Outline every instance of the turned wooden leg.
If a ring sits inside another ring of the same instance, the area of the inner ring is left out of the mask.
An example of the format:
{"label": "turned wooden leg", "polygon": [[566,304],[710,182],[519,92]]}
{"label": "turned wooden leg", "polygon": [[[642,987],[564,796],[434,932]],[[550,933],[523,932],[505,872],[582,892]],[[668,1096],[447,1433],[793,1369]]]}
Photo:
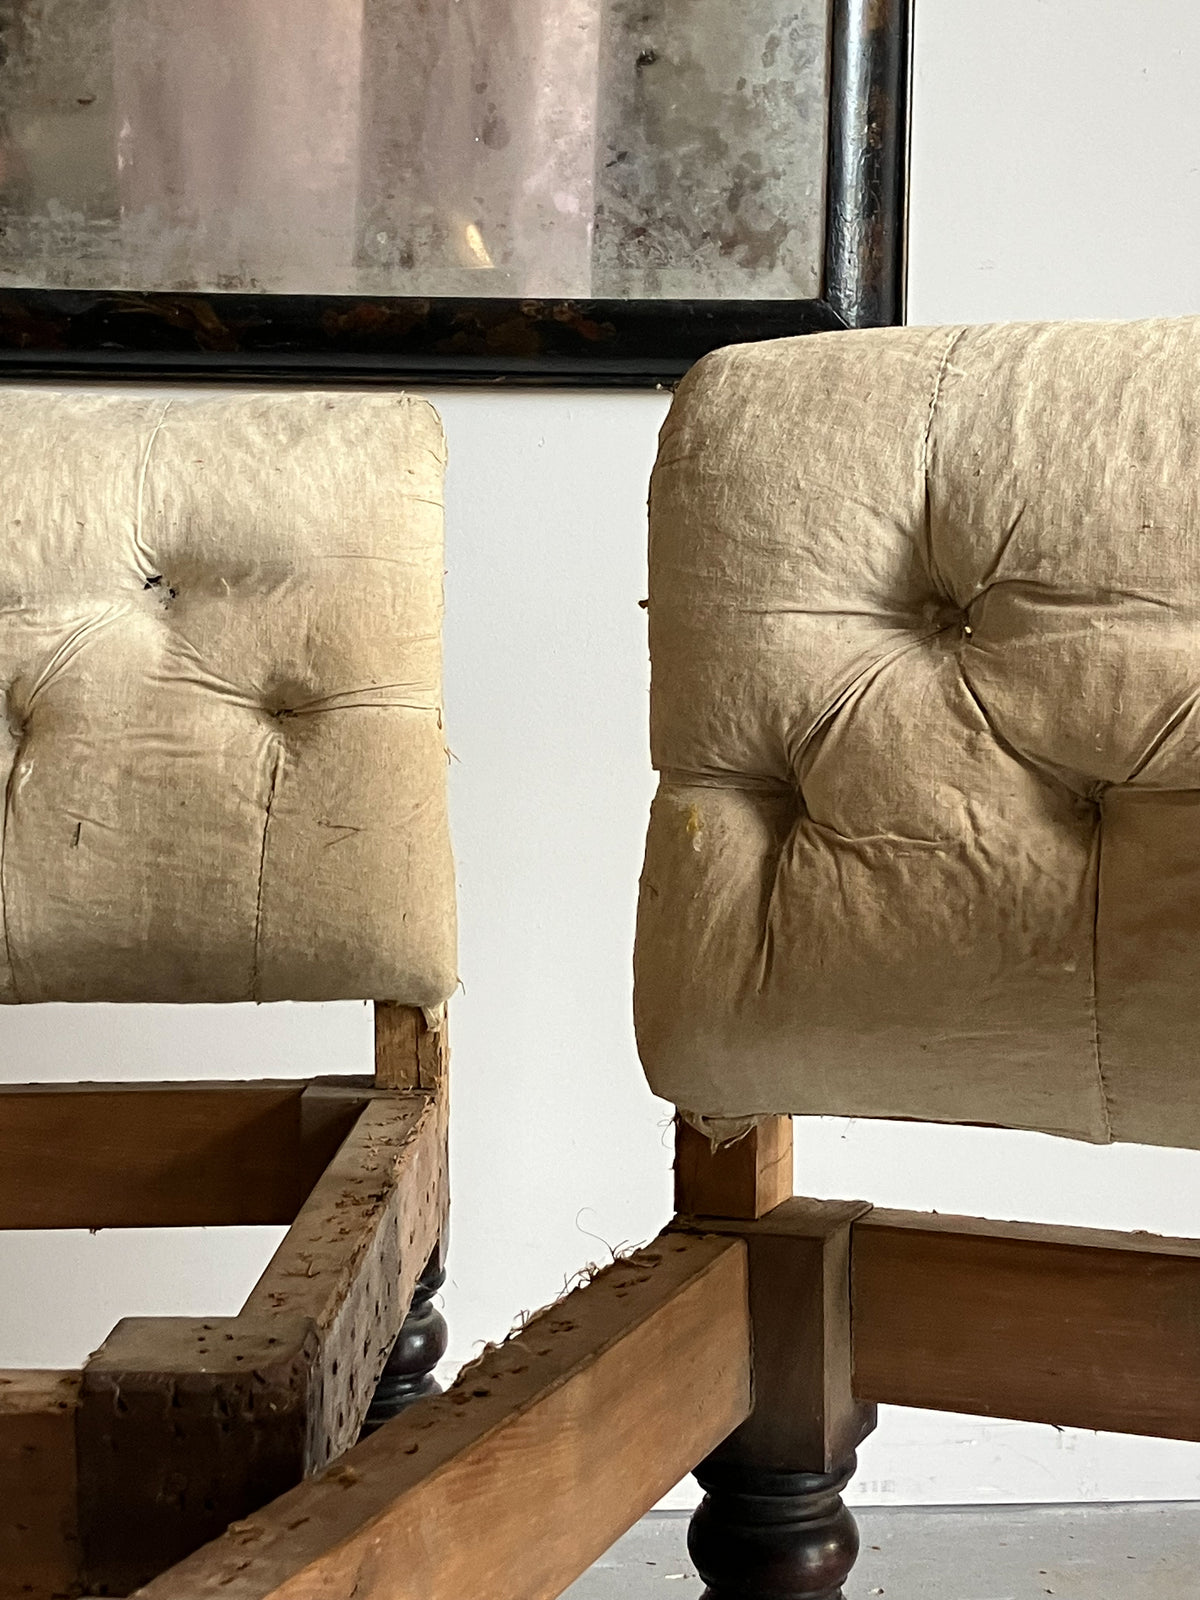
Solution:
{"label": "turned wooden leg", "polygon": [[852,1382],[850,1239],[852,1222],[868,1208],[855,1202],[817,1202],[790,1198],[765,1215],[739,1220],[695,1216],[686,1225],[697,1230],[741,1234],[748,1252],[754,1408],[750,1416],[695,1472],[706,1496],[692,1519],[688,1546],[711,1600],[838,1600],[858,1553],[858,1531],[840,1496],[855,1467],[855,1450],[875,1423],[874,1408],[854,1400]]}
{"label": "turned wooden leg", "polygon": [[410,1306],[377,1386],[362,1429],[361,1437],[365,1437],[418,1400],[442,1392],[432,1372],[447,1349],[447,1325],[433,1298],[445,1282],[446,1273],[440,1246],[422,1273]]}
{"label": "turned wooden leg", "polygon": [[772,1472],[710,1458],[695,1474],[706,1494],[689,1527],[688,1550],[706,1587],[706,1600],[842,1600],[842,1586],[858,1556],[859,1540],[855,1522],[840,1496],[854,1469],[853,1455],[842,1470],[826,1474]]}

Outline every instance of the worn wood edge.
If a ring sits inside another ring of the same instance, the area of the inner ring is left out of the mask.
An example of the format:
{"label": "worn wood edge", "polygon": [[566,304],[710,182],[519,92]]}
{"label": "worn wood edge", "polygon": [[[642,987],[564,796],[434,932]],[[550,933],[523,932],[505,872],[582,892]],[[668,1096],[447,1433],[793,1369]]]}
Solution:
{"label": "worn wood edge", "polygon": [[80,1560],[77,1512],[77,1471],[75,1441],[75,1414],[78,1404],[81,1374],[76,1371],[0,1370],[0,1600],[44,1600],[78,1591]]}
{"label": "worn wood edge", "polygon": [[357,1437],[376,1383],[409,1307],[418,1280],[445,1228],[449,1199],[447,1159],[447,1103],[444,1088],[434,1092],[401,1092],[373,1095],[315,1187],[245,1302],[242,1315],[297,1313],[315,1324],[320,1346],[314,1380],[308,1471],[316,1470],[350,1446]]}
{"label": "worn wood edge", "polygon": [[[290,1223],[370,1093],[357,1086],[314,1086],[301,1079],[4,1085],[0,1095],[0,1229],[269,1224]],[[66,1164],[44,1161],[45,1148],[62,1144],[67,1136],[74,1158]]]}
{"label": "worn wood edge", "polygon": [[348,1453],[320,1478],[302,1485],[140,1591],[144,1600],[307,1600],[353,1592],[358,1600],[392,1600],[398,1571],[421,1600],[451,1600],[486,1589],[488,1600],[551,1600],[750,1412],[746,1247],[736,1239],[668,1234],[602,1272],[465,1369],[446,1396],[424,1402]]}
{"label": "worn wood edge", "polygon": [[312,1410],[311,1389],[319,1349],[315,1327],[303,1316],[244,1314],[227,1318],[133,1317],[122,1319],[84,1368],[75,1431],[78,1460],[78,1507],[83,1579],[100,1594],[123,1594],[215,1536],[233,1520],[293,1486],[304,1475]]}
{"label": "worn wood edge", "polygon": [[380,1088],[436,1090],[448,1072],[449,1052],[446,1007],[431,1017],[423,1008],[383,1002],[375,1002],[375,1082]]}
{"label": "worn wood edge", "polygon": [[15,1417],[52,1411],[56,1413],[71,1409],[77,1401],[81,1374],[78,1369],[44,1369],[17,1368],[0,1370],[0,1417]]}
{"label": "worn wood edge", "polygon": [[1077,1251],[1091,1249],[1171,1256],[1200,1257],[1200,1240],[1163,1236],[1144,1231],[1097,1230],[1078,1226],[994,1220],[952,1214],[912,1212],[873,1206],[870,1202],[855,1200],[818,1200],[795,1195],[760,1218],[698,1217],[683,1213],[675,1218],[671,1228],[682,1231],[732,1234],[774,1232],[817,1238],[840,1227],[845,1220],[853,1220],[855,1232],[916,1232],[984,1239],[1001,1239],[1059,1246]]}
{"label": "worn wood edge", "polygon": [[761,1217],[754,1219],[726,1217],[698,1217],[686,1214],[677,1215],[670,1224],[670,1231],[749,1237],[774,1234],[811,1239],[825,1239],[872,1213],[870,1202],[849,1200],[814,1200],[803,1197],[792,1197]]}
{"label": "worn wood edge", "polygon": [[870,1214],[858,1226],[873,1230],[958,1235],[986,1239],[1004,1239],[1065,1247],[1074,1250],[1094,1249],[1158,1255],[1200,1257],[1200,1240],[1157,1235],[1143,1230],[1128,1231],[1091,1229],[1077,1226],[983,1219],[950,1214],[913,1212],[871,1207]]}

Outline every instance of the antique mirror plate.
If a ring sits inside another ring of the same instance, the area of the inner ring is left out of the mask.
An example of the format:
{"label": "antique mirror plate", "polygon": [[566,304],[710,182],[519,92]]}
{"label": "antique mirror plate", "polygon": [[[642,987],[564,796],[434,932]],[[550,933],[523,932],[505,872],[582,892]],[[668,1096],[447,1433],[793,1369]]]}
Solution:
{"label": "antique mirror plate", "polygon": [[849,323],[898,320],[901,310],[907,5],[896,0],[438,0],[0,0],[0,359],[9,370],[357,375],[667,381],[717,343]]}

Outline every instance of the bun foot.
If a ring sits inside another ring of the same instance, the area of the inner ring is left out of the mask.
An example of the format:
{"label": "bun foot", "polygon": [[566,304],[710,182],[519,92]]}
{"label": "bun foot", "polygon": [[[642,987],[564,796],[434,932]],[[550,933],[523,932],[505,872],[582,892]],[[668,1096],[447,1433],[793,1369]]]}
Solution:
{"label": "bun foot", "polygon": [[829,1474],[761,1472],[737,1464],[709,1461],[694,1474],[706,1492],[690,1523],[688,1550],[706,1587],[705,1600],[842,1600],[842,1587],[858,1555],[859,1539],[855,1522],[840,1496],[856,1465],[852,1458],[843,1470]]}

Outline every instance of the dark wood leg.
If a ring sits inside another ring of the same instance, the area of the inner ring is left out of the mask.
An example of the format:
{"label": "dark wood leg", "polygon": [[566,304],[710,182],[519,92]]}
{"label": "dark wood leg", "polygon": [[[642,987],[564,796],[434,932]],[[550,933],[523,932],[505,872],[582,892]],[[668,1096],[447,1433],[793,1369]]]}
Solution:
{"label": "dark wood leg", "polygon": [[858,1556],[859,1540],[855,1522],[839,1496],[854,1471],[854,1457],[841,1471],[825,1474],[770,1472],[711,1459],[694,1474],[707,1493],[690,1524],[688,1550],[705,1585],[705,1600],[843,1600],[842,1586]]}
{"label": "dark wood leg", "polygon": [[422,1273],[405,1320],[402,1325],[372,1399],[360,1436],[364,1438],[418,1400],[441,1393],[441,1387],[433,1376],[433,1370],[447,1348],[447,1325],[433,1298],[445,1282],[446,1273],[440,1246]]}
{"label": "dark wood leg", "polygon": [[706,1496],[692,1519],[688,1546],[711,1600],[838,1600],[858,1553],[857,1529],[840,1496],[854,1469],[856,1447],[875,1424],[874,1407],[857,1403],[852,1390],[850,1239],[852,1222],[867,1208],[857,1203],[791,1199],[758,1220],[698,1219],[689,1227],[742,1235],[748,1252],[754,1407],[750,1416],[695,1472]]}

